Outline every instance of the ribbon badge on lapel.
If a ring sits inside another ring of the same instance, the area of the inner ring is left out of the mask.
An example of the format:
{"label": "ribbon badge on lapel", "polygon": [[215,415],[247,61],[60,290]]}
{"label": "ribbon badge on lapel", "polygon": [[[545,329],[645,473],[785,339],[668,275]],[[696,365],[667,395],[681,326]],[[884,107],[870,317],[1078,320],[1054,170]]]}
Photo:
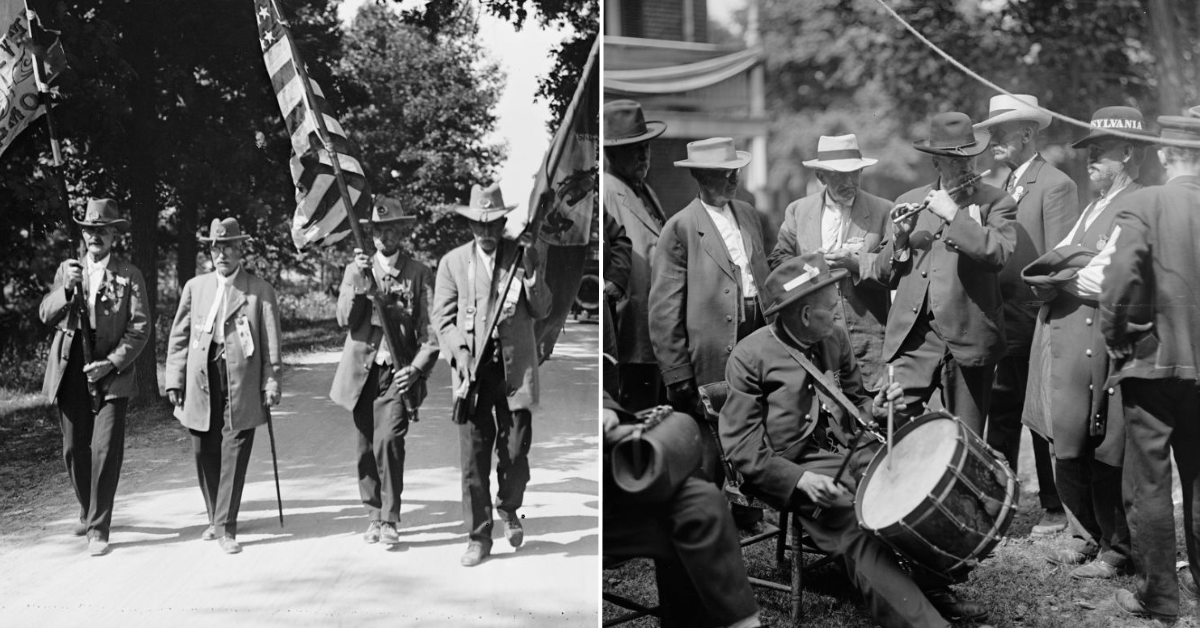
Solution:
{"label": "ribbon badge on lapel", "polygon": [[1012,195],[1014,199],[1014,201],[1019,202],[1028,192],[1024,186],[1017,186]]}

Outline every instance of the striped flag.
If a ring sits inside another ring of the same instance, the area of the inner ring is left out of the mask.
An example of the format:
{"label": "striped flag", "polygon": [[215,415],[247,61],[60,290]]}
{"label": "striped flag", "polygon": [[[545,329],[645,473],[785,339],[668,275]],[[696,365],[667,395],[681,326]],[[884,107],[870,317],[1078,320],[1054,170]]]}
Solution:
{"label": "striped flag", "polygon": [[266,67],[291,139],[290,169],[296,188],[296,205],[291,232],[298,250],[315,243],[320,246],[332,245],[350,235],[350,216],[337,184],[331,152],[336,155],[348,189],[355,216],[369,216],[371,197],[368,183],[357,155],[357,148],[350,142],[327,102],[319,85],[309,77],[286,22],[274,0],[255,0],[256,18]]}

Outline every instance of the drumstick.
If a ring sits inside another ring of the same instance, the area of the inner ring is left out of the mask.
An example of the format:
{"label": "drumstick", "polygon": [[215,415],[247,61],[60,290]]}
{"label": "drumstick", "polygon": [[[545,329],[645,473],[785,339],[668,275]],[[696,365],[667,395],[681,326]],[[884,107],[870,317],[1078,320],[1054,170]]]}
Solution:
{"label": "drumstick", "polygon": [[[862,436],[867,431],[861,428],[857,433],[855,438],[847,454],[841,463],[833,479],[835,485],[840,484],[840,479],[846,470],[851,457],[857,450]],[[822,512],[822,508],[819,504],[813,511],[812,519],[818,519]]]}
{"label": "drumstick", "polygon": [[[887,463],[888,471],[891,472],[892,452],[892,446],[894,430],[894,403],[889,397],[888,402],[888,425],[887,448]],[[894,381],[894,365],[888,364],[888,385],[884,395],[887,396],[887,392],[890,388]]]}

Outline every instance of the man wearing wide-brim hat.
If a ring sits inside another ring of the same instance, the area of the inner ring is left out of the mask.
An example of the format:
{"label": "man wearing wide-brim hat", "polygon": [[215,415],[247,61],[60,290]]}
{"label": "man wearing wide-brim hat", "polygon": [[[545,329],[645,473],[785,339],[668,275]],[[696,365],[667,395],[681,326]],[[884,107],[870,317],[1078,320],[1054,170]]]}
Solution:
{"label": "man wearing wide-brim hat", "polygon": [[840,324],[847,328],[866,386],[874,388],[883,374],[882,349],[890,301],[888,291],[870,278],[874,258],[888,232],[888,218],[892,203],[859,189],[862,169],[875,164],[877,160],[862,156],[855,134],[836,136],[821,136],[818,141],[816,158],[802,163],[811,168],[824,187],[821,191],[790,203],[785,210],[775,247],[768,259],[768,264],[773,268],[790,258],[810,252],[821,252],[830,267],[849,271],[846,279],[838,284],[838,293],[843,305],[835,311]]}
{"label": "man wearing wide-brim hat", "polygon": [[651,141],[665,133],[666,124],[659,121],[646,121],[639,102],[623,99],[604,103],[604,170],[603,205],[605,216],[622,229],[631,242],[629,268],[618,267],[618,272],[604,275],[604,290],[606,301],[615,313],[614,331],[617,343],[617,397],[622,406],[633,412],[663,403],[665,392],[650,338],[648,298],[651,280],[651,256],[667,218],[657,196],[646,179],[650,164]]}
{"label": "man wearing wide-brim hat", "polygon": [[[107,554],[115,496],[122,464],[127,403],[138,394],[135,361],[147,343],[149,319],[145,285],[140,270],[110,254],[116,235],[126,231],[130,222],[120,217],[116,201],[109,199],[90,199],[83,220],[75,219],[82,232],[82,253],[79,259],[66,259],[58,266],[51,290],[40,302],[39,318],[56,329],[48,355],[43,392],[58,407],[63,437],[63,459],[80,507],[79,523],[72,528],[75,535],[88,537],[88,553],[94,556]],[[92,345],[91,362],[85,364],[83,343]]]}
{"label": "man wearing wide-brim hat", "polygon": [[1110,365],[1098,327],[1098,301],[1105,272],[1115,251],[1116,217],[1140,184],[1135,181],[1147,145],[1155,139],[1137,109],[1124,106],[1101,107],[1092,116],[1090,131],[1073,146],[1088,150],[1088,170],[1094,193],[1100,195],[1086,206],[1072,228],[1040,262],[1078,246],[1094,253],[1076,271],[1073,278],[1039,295],[1044,304],[1038,315],[1032,346],[1029,375],[1022,419],[1034,434],[1041,435],[1052,443],[1058,494],[1083,531],[1066,546],[1047,553],[1049,561],[1073,567],[1073,577],[1111,578],[1128,570],[1130,561],[1130,534],[1121,500],[1121,480],[1125,449],[1124,410],[1116,387],[1111,395],[1105,383]]}
{"label": "man wearing wide-brim hat", "polygon": [[[1079,216],[1078,189],[1073,180],[1042,157],[1037,150],[1037,135],[1051,123],[1051,115],[1039,107],[1036,96],[1001,94],[990,98],[988,117],[974,127],[991,132],[990,147],[993,159],[1010,169],[1003,188],[1017,203],[1017,246],[999,278],[1004,301],[1004,319],[1007,354],[997,365],[992,391],[987,433],[989,445],[1005,455],[1011,468],[1017,470],[1023,410],[1029,372],[1030,354],[1039,302],[1021,278],[1021,271],[1039,256],[1054,248],[1067,234]],[[1038,495],[1044,514],[1031,533],[1036,536],[1054,533],[1067,527],[1067,519],[1054,482],[1054,462],[1046,439],[1034,431],[1033,448],[1039,488]]]}
{"label": "man wearing wide-brim hat", "polygon": [[[375,249],[373,256],[355,248],[355,257],[345,268],[337,305],[338,324],[349,328],[343,351],[331,388],[330,399],[351,413],[357,436],[357,475],[360,498],[369,518],[363,541],[391,545],[398,543],[405,456],[405,437],[427,393],[426,380],[438,357],[437,334],[432,322],[433,272],[425,265],[411,258],[401,247],[406,229],[417,220],[395,199],[378,195],[374,200],[371,218],[359,221],[370,225]],[[371,292],[373,285],[383,298],[386,321],[373,305]],[[393,354],[385,337],[384,324],[389,326],[399,354]]]}
{"label": "man wearing wide-brim hat", "polygon": [[235,218],[213,219],[207,234],[197,239],[208,246],[215,271],[191,278],[181,290],[177,311],[169,334],[164,383],[176,417],[189,431],[209,524],[200,537],[205,540],[217,540],[221,550],[230,555],[242,551],[237,538],[239,509],[256,428],[269,420],[269,408],[280,402],[282,373],[281,334],[276,293],[271,284],[247,271],[241,264],[248,239]]}
{"label": "man wearing wide-brim hat", "polygon": [[[498,182],[489,186],[473,185],[469,204],[457,206],[454,210],[468,221],[474,239],[449,252],[440,260],[435,283],[433,317],[443,357],[450,364],[455,398],[474,399],[474,405],[458,426],[462,465],[463,513],[470,540],[460,564],[473,567],[489,556],[492,548],[493,512],[489,478],[493,448],[497,449],[498,496],[495,508],[504,524],[504,535],[514,549],[523,543],[523,527],[519,511],[530,475],[528,455],[532,437],[532,411],[538,400],[538,359],[533,323],[549,314],[552,296],[544,281],[535,249],[527,244],[528,232],[519,243],[503,239],[504,218],[516,205],[505,205]],[[489,336],[489,322],[500,321]]]}
{"label": "man wearing wide-brim hat", "polygon": [[1123,487],[1132,536],[1133,560],[1136,570],[1135,591],[1117,590],[1117,607],[1132,614],[1174,622],[1180,611],[1180,594],[1175,571],[1176,550],[1171,455],[1178,461],[1184,499],[1186,546],[1190,571],[1181,578],[1194,595],[1196,581],[1200,581],[1200,536],[1193,522],[1200,520],[1200,502],[1195,499],[1199,481],[1194,458],[1200,447],[1200,432],[1195,428],[1200,411],[1197,388],[1200,360],[1200,297],[1196,291],[1200,270],[1200,108],[1192,108],[1187,116],[1159,116],[1163,142],[1157,152],[1165,170],[1166,184],[1130,193],[1118,216],[1115,253],[1105,273],[1100,300],[1100,324],[1116,371],[1107,385],[1120,387],[1127,429]]}
{"label": "man wearing wide-brim hat", "polygon": [[[778,508],[792,510],[816,546],[855,568],[851,576],[875,622],[885,626],[948,627],[951,620],[982,617],[979,605],[961,601],[946,586],[919,587],[901,567],[892,551],[857,525],[853,503],[856,478],[860,478],[878,445],[850,451],[858,428],[848,409],[830,401],[816,372],[828,383],[829,374],[862,416],[886,417],[889,399],[901,409],[903,391],[900,383],[892,383],[873,396],[866,390],[845,328],[835,321],[835,310],[840,307],[837,285],[849,275],[845,269],[831,269],[820,253],[810,252],[783,261],[766,279],[762,296],[767,312],[775,321],[749,335],[732,350],[726,370],[728,396],[719,416],[719,434],[725,456],[743,479],[740,489]],[[840,466],[849,455],[849,465],[838,484],[834,480]],[[815,509],[824,510],[817,519]]]}
{"label": "man wearing wide-brim hat", "polygon": [[[936,389],[941,388],[947,409],[977,434],[983,434],[993,371],[1006,350],[1002,316],[1002,295],[997,277],[1016,248],[1016,204],[1011,195],[975,179],[975,157],[989,148],[989,133],[973,130],[970,118],[961,112],[936,113],[931,119],[928,138],[913,142],[914,148],[931,156],[938,180],[901,196],[892,212],[893,226],[890,241],[874,260],[877,278],[897,291],[889,315],[883,358],[895,367],[895,377],[905,389],[905,419],[917,415]],[[906,218],[901,218],[912,206],[926,208]]]}
{"label": "man wearing wide-brim hat", "polygon": [[698,387],[724,379],[726,361],[735,343],[765,323],[759,288],[769,273],[758,214],[751,205],[733,198],[738,187],[740,170],[752,160],[748,152],[735,150],[732,138],[712,138],[688,143],[686,159],[676,161],[674,166],[688,169],[698,185],[697,198],[666,222],[652,260],[653,277],[650,290],[650,336],[670,399],[679,411],[699,412]]}

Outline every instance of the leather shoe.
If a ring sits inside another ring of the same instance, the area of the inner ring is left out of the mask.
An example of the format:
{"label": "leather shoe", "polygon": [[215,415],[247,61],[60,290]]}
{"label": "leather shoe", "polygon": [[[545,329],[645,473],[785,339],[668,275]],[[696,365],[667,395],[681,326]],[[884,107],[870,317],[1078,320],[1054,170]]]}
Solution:
{"label": "leather shoe", "polygon": [[88,540],[88,554],[91,556],[101,556],[109,553],[110,549],[109,542],[98,537],[90,537]]}
{"label": "leather shoe", "polygon": [[398,533],[393,522],[382,522],[380,525],[380,532],[379,539],[381,543],[391,545],[400,543]]}
{"label": "leather shoe", "polygon": [[1060,565],[1069,566],[1083,565],[1095,559],[1096,555],[1078,551],[1074,549],[1068,548],[1048,551],[1046,557],[1049,562]]}
{"label": "leather shoe", "polygon": [[1031,536],[1037,537],[1042,536],[1049,536],[1065,530],[1068,524],[1066,513],[1061,510],[1046,510],[1041,519],[1031,530]]}
{"label": "leather shoe", "polygon": [[1116,577],[1124,573],[1126,569],[1115,566],[1102,559],[1097,559],[1091,562],[1073,569],[1070,574],[1073,578],[1084,579],[1108,579]]}
{"label": "leather shoe", "polygon": [[87,534],[88,527],[82,520],[73,526],[72,531],[72,535],[77,536],[83,536]]}
{"label": "leather shoe", "polygon": [[504,535],[513,548],[519,548],[523,543],[523,528],[521,522],[516,518],[504,520]]}
{"label": "leather shoe", "polygon": [[219,547],[227,554],[235,554],[239,553],[243,550],[235,537],[229,534],[226,534],[219,539]]}
{"label": "leather shoe", "polygon": [[1138,598],[1135,593],[1124,589],[1118,589],[1115,593],[1115,601],[1118,608],[1128,614],[1144,618],[1150,618],[1151,615]]}
{"label": "leather shoe", "polygon": [[216,540],[217,537],[214,525],[209,525],[204,531],[201,536],[201,540],[207,541]]}
{"label": "leather shoe", "polygon": [[364,532],[363,537],[364,542],[371,544],[378,543],[381,535],[380,531],[381,529],[381,525],[379,521],[371,521],[366,531]]}
{"label": "leather shoe", "polygon": [[930,602],[946,620],[953,622],[972,620],[981,620],[987,617],[988,611],[980,604],[960,599],[955,593],[947,588],[924,592]]}
{"label": "leather shoe", "polygon": [[484,560],[490,553],[490,544],[486,544],[480,541],[470,541],[467,549],[461,558],[460,562],[462,566],[471,567],[476,566]]}

